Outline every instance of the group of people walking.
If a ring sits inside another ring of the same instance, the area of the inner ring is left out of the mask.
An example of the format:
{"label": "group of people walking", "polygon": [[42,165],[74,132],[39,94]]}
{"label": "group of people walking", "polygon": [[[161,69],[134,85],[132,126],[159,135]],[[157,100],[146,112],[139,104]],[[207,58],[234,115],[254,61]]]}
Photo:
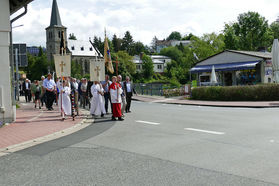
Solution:
{"label": "group of people walking", "polygon": [[112,120],[124,120],[125,114],[131,112],[131,102],[133,94],[136,92],[129,76],[126,77],[125,81],[122,81],[122,75],[114,76],[110,79],[107,74],[104,81],[96,81],[92,82],[87,80],[86,78],[82,78],[79,82],[74,78],[66,77],[68,78],[58,78],[56,83],[52,77],[52,74],[48,74],[46,79],[43,75],[40,81],[36,80],[31,84],[30,80],[26,79],[21,85],[23,94],[25,95],[26,102],[31,102],[32,98],[36,108],[41,109],[44,104],[49,111],[53,110],[53,104],[56,102],[62,114],[62,119],[64,120],[66,115],[73,115],[73,107],[78,115],[78,107],[86,108],[88,106],[91,114],[95,117],[99,116],[104,117],[104,115],[109,113],[109,106],[112,114]]}
{"label": "group of people walking", "polygon": [[122,81],[122,75],[114,76],[112,78],[110,82],[109,77],[107,74],[105,77],[105,81],[94,81],[94,83],[91,88],[91,93],[93,97],[92,98],[90,103],[91,105],[90,109],[90,113],[95,116],[99,116],[103,117],[107,112],[108,114],[109,102],[110,102],[112,114],[112,120],[116,120],[117,119],[121,121],[124,120],[125,115],[124,114],[124,110],[127,113],[131,112],[130,108],[131,104],[132,95],[137,93],[136,92],[133,85],[130,81],[130,79],[127,75],[126,80],[127,81]]}

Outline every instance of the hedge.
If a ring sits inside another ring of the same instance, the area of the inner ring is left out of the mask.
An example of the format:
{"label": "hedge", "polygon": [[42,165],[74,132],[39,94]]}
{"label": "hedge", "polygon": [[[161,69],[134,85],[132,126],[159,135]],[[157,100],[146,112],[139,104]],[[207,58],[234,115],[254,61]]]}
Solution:
{"label": "hedge", "polygon": [[196,100],[200,100],[221,101],[279,101],[279,85],[277,84],[260,84],[262,85],[244,86],[234,86],[226,87],[218,86],[206,87],[202,87],[194,88],[192,91],[192,95],[191,99]]}

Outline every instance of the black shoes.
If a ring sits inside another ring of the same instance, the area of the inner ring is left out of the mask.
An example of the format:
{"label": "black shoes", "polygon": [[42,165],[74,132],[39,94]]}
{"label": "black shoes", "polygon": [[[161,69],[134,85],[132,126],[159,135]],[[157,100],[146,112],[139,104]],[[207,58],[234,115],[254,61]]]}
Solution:
{"label": "black shoes", "polygon": [[120,121],[121,121],[125,120],[121,117],[118,117],[119,122]]}
{"label": "black shoes", "polygon": [[116,118],[114,117],[112,117],[112,121],[116,121]]}

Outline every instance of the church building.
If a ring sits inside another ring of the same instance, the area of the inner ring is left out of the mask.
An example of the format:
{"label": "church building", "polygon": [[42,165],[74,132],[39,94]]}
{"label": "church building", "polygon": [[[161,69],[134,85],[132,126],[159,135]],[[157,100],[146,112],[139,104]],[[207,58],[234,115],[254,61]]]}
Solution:
{"label": "church building", "polygon": [[77,40],[73,40],[67,39],[67,29],[64,25],[63,27],[61,20],[58,7],[57,2],[56,0],[53,0],[50,24],[46,29],[46,48],[48,61],[52,61],[53,59],[53,54],[59,54],[60,52],[60,46],[62,35],[63,32],[64,34],[65,42],[67,50],[67,53],[71,53],[71,61],[73,61],[77,63],[82,66],[81,76],[82,75],[89,74],[90,72],[90,60],[93,59],[99,58],[103,58],[102,54],[98,51],[98,49],[94,47],[93,43],[89,40],[87,41]]}

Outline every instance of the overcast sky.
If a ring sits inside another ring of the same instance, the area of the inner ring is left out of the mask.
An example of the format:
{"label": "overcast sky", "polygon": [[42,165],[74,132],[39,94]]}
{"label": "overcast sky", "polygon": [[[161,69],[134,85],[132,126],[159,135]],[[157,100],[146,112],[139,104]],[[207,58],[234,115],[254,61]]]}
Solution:
{"label": "overcast sky", "polygon": [[[104,28],[106,27],[109,38],[115,33],[119,37],[123,37],[125,31],[129,30],[135,41],[141,41],[145,44],[149,45],[154,36],[160,39],[167,37],[172,31],[179,31],[184,35],[190,33],[201,36],[205,33],[209,33],[214,32],[218,33],[222,31],[225,23],[236,21],[238,14],[250,11],[257,11],[271,23],[279,16],[279,0],[184,0],[57,0],[61,18],[62,24],[68,28],[67,33],[74,33],[79,40],[87,40],[95,35],[103,38],[104,32]],[[13,26],[24,24],[22,27],[14,28],[14,43],[25,43],[29,46],[33,45],[38,46],[45,46],[45,29],[50,23],[50,19],[52,0],[34,0],[28,7],[28,13],[22,18],[14,23]]]}

